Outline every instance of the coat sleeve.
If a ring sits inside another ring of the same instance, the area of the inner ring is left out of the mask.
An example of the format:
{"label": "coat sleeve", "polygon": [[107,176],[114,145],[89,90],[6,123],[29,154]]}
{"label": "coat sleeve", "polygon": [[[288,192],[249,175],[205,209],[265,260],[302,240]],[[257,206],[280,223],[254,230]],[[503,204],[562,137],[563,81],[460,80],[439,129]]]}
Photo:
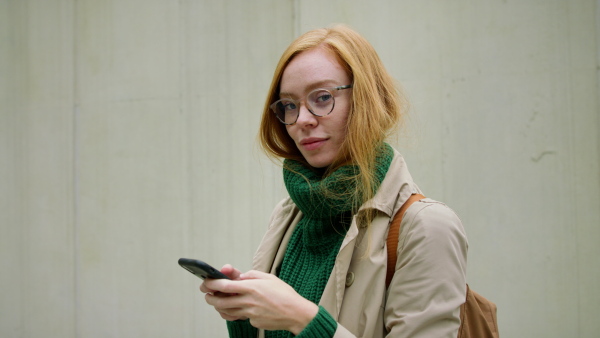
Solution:
{"label": "coat sleeve", "polygon": [[390,337],[456,337],[460,323],[460,306],[466,299],[466,265],[468,242],[461,221],[453,211],[442,203],[427,199],[412,205],[403,218],[398,248],[398,258],[396,264],[396,271],[388,289],[384,315],[385,325]]}

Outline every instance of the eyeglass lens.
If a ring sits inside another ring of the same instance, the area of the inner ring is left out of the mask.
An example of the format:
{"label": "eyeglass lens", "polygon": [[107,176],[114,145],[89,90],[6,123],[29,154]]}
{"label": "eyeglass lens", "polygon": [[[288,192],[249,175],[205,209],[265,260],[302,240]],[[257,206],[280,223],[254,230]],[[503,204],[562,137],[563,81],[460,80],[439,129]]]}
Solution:
{"label": "eyeglass lens", "polygon": [[[310,92],[307,97],[305,103],[311,113],[317,116],[324,116],[330,114],[334,107],[334,97],[327,89],[318,89],[317,90]],[[291,124],[295,123],[299,115],[300,102],[293,99],[283,98],[276,102],[273,107],[277,117],[280,121],[286,124]]]}

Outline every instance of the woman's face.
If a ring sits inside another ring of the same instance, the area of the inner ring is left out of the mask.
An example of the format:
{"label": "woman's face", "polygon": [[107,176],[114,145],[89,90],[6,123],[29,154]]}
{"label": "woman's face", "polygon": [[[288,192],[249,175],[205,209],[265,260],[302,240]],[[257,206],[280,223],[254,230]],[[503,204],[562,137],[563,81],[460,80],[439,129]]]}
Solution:
{"label": "woman's face", "polygon": [[301,101],[299,115],[296,124],[286,125],[287,132],[293,140],[307,162],[315,168],[323,168],[331,165],[337,155],[346,136],[347,121],[351,104],[351,89],[332,91],[335,101],[334,110],[328,115],[319,117],[310,113],[306,106],[306,95],[317,88],[328,88],[352,84],[350,78],[333,53],[325,49],[317,47],[311,50],[305,51],[295,56],[287,66],[283,72],[280,84],[280,98],[290,98]]}

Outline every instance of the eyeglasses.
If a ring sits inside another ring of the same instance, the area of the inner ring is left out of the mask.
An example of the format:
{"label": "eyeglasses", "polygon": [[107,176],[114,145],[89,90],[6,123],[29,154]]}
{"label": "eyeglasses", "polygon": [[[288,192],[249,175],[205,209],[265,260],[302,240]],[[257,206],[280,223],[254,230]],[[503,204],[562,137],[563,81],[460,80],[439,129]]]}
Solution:
{"label": "eyeglasses", "polygon": [[[341,86],[328,88],[320,88],[312,91],[306,96],[305,103],[309,112],[316,116],[321,117],[328,115],[334,110],[335,102],[333,92],[345,89],[352,88],[352,85]],[[300,109],[300,101],[289,98],[283,98],[270,105],[271,110],[275,113],[276,117],[285,125],[291,125],[297,122]]]}

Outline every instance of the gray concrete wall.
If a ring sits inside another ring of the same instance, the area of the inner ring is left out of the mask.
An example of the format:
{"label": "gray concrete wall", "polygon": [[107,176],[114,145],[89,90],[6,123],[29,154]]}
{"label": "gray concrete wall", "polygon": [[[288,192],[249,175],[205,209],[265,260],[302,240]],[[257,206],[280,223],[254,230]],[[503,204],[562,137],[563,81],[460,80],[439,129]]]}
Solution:
{"label": "gray concrete wall", "polygon": [[228,262],[247,270],[274,203],[284,196],[279,170],[256,147],[256,132],[263,102],[276,61],[287,44],[304,31],[338,22],[349,24],[371,40],[391,73],[405,88],[413,105],[404,131],[391,142],[405,154],[413,175],[427,196],[446,202],[461,215],[470,240],[468,280],[471,286],[497,303],[502,337],[595,337],[600,330],[595,310],[600,302],[599,246],[600,226],[599,1],[358,1],[265,0],[261,1],[61,0],[0,0],[0,178],[0,337],[226,337],[225,323],[205,304],[198,290],[199,282],[176,265],[178,257],[198,257],[219,266]]}

